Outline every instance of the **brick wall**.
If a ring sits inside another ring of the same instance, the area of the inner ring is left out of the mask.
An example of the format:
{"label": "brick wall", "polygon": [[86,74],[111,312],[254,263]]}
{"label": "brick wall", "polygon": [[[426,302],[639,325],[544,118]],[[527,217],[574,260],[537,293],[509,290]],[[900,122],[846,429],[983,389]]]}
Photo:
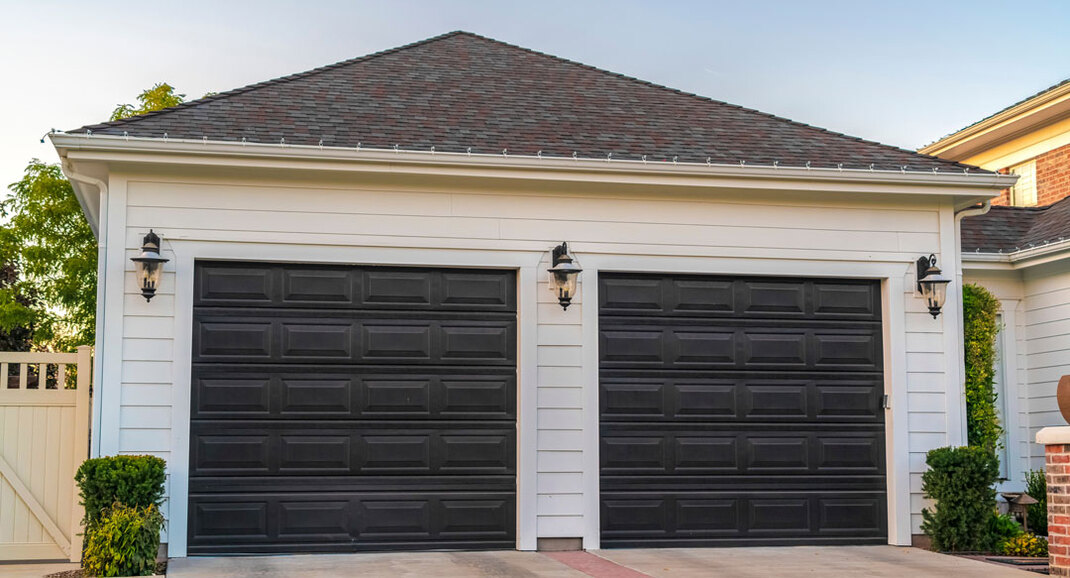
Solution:
{"label": "brick wall", "polygon": [[1070,144],[1042,154],[1036,158],[1036,175],[1037,201],[1039,206],[1048,205],[1070,196]]}
{"label": "brick wall", "polygon": [[1050,575],[1055,576],[1070,577],[1070,444],[1052,444],[1045,447],[1048,511],[1048,531]]}

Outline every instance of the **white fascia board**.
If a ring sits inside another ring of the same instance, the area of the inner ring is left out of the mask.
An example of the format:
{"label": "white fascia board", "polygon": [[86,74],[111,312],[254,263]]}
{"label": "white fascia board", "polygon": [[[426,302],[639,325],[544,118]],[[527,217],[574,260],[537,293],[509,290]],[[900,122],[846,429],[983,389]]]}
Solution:
{"label": "white fascia board", "polygon": [[1009,253],[962,253],[963,269],[989,269],[1017,270],[1070,258],[1070,239]]}
{"label": "white fascia board", "polygon": [[967,206],[992,197],[1013,184],[1016,176],[986,173],[917,171],[900,171],[761,166],[581,159],[511,155],[496,155],[289,145],[201,140],[75,135],[57,133],[49,136],[62,157],[73,159],[111,163],[177,164],[225,167],[271,168],[306,170],[362,171],[469,177],[485,177],[676,186],[756,188],[788,190],[838,190],[847,192],[947,196],[956,197],[956,205]]}

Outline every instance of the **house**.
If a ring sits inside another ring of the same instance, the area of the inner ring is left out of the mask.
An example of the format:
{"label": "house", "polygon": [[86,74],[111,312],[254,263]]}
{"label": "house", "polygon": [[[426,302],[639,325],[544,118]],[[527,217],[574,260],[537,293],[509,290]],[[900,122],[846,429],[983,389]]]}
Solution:
{"label": "house", "polygon": [[1044,469],[1044,447],[1033,443],[1036,432],[1047,426],[1065,425],[1056,404],[1056,384],[1062,375],[1070,374],[1070,199],[1070,91],[1070,78],[921,149],[921,152],[995,171],[1019,174],[1019,180],[996,199],[989,213],[965,218],[962,224],[962,262],[964,281],[984,286],[1001,301],[1002,332],[997,341],[997,390],[1005,433],[1004,472],[1009,489],[1022,489],[1025,471]]}
{"label": "house", "polygon": [[[50,136],[100,241],[99,389],[95,401],[93,453],[156,453],[169,461],[169,555],[417,549],[910,543],[919,530],[925,452],[964,440],[959,279],[951,282],[946,306],[932,314],[917,288],[918,261],[932,255],[951,277],[958,267],[958,220],[1015,182],[1014,177],[854,138],[462,32],[455,33],[208,97],[170,109]],[[147,302],[131,261],[152,231],[167,262]],[[565,297],[546,270],[570,265],[580,269],[578,291]]]}

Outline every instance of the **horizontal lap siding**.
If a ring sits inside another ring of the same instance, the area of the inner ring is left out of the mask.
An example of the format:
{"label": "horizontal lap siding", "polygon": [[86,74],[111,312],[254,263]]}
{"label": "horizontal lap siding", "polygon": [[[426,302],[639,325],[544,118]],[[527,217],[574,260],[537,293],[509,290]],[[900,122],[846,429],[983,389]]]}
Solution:
{"label": "horizontal lap siding", "polygon": [[[1055,397],[1057,382],[1061,376],[1070,374],[1070,272],[1055,273],[1039,267],[1037,274],[1027,271],[1024,279],[1025,295],[1022,319],[1024,327],[1022,331],[1024,360],[1019,366],[1024,374],[1023,382],[1028,396],[1029,420],[1029,441],[1034,440],[1037,432],[1044,427],[1065,425]],[[1030,464],[1031,469],[1042,469],[1044,463],[1043,448],[1031,443]]]}
{"label": "horizontal lap siding", "polygon": [[[280,249],[265,249],[265,258],[285,260],[286,245],[358,246],[499,251],[547,251],[551,241],[570,240],[587,253],[677,256],[908,262],[940,247],[938,205],[920,208],[888,199],[864,204],[841,201],[774,199],[743,195],[727,200],[589,194],[570,196],[544,194],[405,191],[339,186],[281,186],[268,183],[221,183],[129,181],[126,186],[126,238],[127,258],[134,255],[147,229],[154,228],[165,238],[165,255],[171,258],[169,240],[268,243]],[[573,537],[583,535],[583,391],[582,342],[583,290],[567,312],[562,311],[545,283],[545,259],[539,270],[537,349],[537,525],[539,537]],[[174,349],[175,279],[169,265],[157,296],[147,305],[135,290],[131,263],[126,263],[120,396],[119,451],[169,456],[172,425],[160,409],[170,407]],[[910,436],[911,472],[919,476],[927,449],[947,442],[943,373],[955,358],[942,353],[942,319],[931,319],[908,285],[905,296],[910,427],[918,429]],[[920,511],[920,490],[912,488],[915,515]]]}

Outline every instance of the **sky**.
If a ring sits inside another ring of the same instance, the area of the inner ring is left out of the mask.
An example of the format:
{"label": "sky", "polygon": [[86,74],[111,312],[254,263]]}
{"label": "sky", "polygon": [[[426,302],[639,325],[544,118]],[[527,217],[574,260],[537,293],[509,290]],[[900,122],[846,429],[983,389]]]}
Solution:
{"label": "sky", "polygon": [[53,148],[39,141],[50,128],[67,129],[105,120],[118,103],[133,103],[139,91],[166,81],[191,98],[289,74],[460,29],[691,92],[852,135],[908,148],[918,148],[1070,76],[1070,1],[865,0],[628,1],[458,1],[182,0],[175,2],[0,0],[0,185],[18,181],[29,159],[58,160]]}

